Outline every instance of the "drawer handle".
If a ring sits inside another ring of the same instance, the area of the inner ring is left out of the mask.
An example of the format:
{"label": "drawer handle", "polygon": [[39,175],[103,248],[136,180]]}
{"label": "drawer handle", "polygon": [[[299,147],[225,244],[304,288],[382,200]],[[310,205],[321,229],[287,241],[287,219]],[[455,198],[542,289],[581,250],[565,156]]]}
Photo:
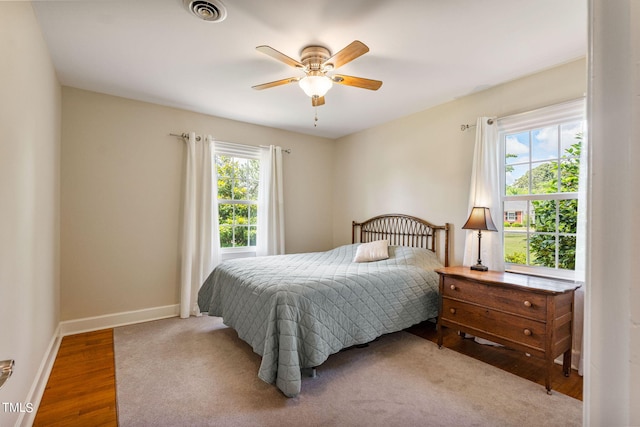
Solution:
{"label": "drawer handle", "polygon": [[457,289],[456,288],[456,286],[452,284],[451,286],[450,284],[450,289],[453,290]]}
{"label": "drawer handle", "polygon": [[533,335],[532,334],[531,330],[527,329],[524,329],[523,333],[525,334],[523,335],[529,336]]}
{"label": "drawer handle", "polygon": [[449,310],[451,314],[455,314],[456,313],[456,309],[454,308],[450,308],[450,310]]}
{"label": "drawer handle", "polygon": [[524,300],[524,306],[529,307],[533,306],[532,305],[532,303],[531,302],[526,300],[525,302]]}

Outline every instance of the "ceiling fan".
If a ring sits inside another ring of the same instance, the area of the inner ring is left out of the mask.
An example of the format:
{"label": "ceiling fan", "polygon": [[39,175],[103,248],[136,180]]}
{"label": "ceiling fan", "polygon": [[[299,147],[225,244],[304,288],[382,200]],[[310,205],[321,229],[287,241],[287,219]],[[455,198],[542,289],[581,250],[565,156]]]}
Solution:
{"label": "ceiling fan", "polygon": [[300,62],[266,45],[256,47],[257,50],[288,65],[301,70],[306,74],[302,77],[293,77],[253,86],[253,89],[261,90],[286,84],[297,82],[306,94],[311,97],[313,107],[325,104],[324,96],[334,83],[372,90],[376,90],[381,87],[382,81],[368,79],[339,74],[326,75],[330,72],[368,52],[369,48],[357,39],[331,57],[331,51],[321,46],[308,46],[302,49]]}

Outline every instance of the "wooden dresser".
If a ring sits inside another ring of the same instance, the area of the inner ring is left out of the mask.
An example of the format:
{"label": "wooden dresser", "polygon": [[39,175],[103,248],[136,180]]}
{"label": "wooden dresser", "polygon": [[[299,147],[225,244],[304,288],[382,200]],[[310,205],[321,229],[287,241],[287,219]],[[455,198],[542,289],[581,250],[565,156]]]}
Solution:
{"label": "wooden dresser", "polygon": [[443,327],[449,327],[544,359],[546,363],[545,384],[547,392],[551,394],[550,374],[554,361],[559,355],[563,354],[563,369],[565,376],[569,375],[571,364],[571,356],[574,292],[581,285],[572,282],[511,273],[490,271],[484,272],[470,270],[469,267],[448,267],[436,270],[440,276],[440,306],[438,322],[438,345],[442,348],[443,336]]}

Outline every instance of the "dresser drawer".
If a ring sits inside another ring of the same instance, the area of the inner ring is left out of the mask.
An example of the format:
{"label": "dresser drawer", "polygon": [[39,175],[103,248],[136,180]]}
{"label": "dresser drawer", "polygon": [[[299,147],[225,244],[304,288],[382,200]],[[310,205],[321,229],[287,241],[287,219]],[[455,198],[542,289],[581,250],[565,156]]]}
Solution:
{"label": "dresser drawer", "polygon": [[543,295],[511,288],[507,288],[469,281],[457,279],[456,277],[444,277],[443,292],[443,296],[458,299],[464,301],[469,301],[502,311],[515,314],[542,321],[546,321],[546,297]]}
{"label": "dresser drawer", "polygon": [[459,301],[443,298],[443,303],[441,319],[445,325],[447,321],[452,325],[457,325],[468,332],[470,328],[492,335],[500,342],[506,340],[515,343],[522,344],[536,350],[544,351],[546,328],[545,323],[509,314],[488,308]]}

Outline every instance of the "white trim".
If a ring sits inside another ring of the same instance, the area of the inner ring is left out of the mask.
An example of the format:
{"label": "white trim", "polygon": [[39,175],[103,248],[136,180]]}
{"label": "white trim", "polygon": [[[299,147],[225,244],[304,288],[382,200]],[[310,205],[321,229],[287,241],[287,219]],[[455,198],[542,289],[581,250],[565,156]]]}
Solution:
{"label": "white trim", "polygon": [[163,306],[125,312],[111,314],[60,322],[60,335],[63,336],[117,327],[132,324],[139,323],[173,317],[179,316],[179,303],[173,305]]}
{"label": "white trim", "polygon": [[255,255],[256,250],[256,246],[239,246],[237,247],[228,247],[220,248],[220,252],[222,253],[233,254],[242,253],[240,254],[247,253],[254,253]]}
{"label": "white trim", "polygon": [[504,133],[514,133],[528,129],[545,127],[547,125],[576,120],[586,120],[586,109],[585,97],[576,99],[548,106],[525,112],[503,117],[497,119],[497,123],[500,139],[501,141]]}
{"label": "white trim", "polygon": [[40,365],[32,385],[28,393],[25,402],[33,403],[33,411],[29,412],[21,412],[16,421],[15,427],[32,425],[35,420],[36,415],[50,375],[61,343],[60,323],[54,333]]}

